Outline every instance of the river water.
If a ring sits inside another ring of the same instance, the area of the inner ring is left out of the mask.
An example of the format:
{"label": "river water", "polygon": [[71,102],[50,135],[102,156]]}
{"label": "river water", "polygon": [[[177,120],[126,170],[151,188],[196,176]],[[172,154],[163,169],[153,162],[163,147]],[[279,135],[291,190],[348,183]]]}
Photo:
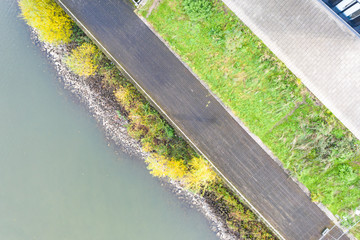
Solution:
{"label": "river water", "polygon": [[19,12],[15,0],[0,0],[0,152],[0,240],[123,240],[150,239],[163,240],[217,239],[205,217],[176,196],[169,189],[162,187],[159,181],[149,175],[142,160],[122,153],[116,153],[107,143],[95,121],[84,108],[73,100],[58,82],[56,73],[44,55],[31,41],[29,30],[25,24],[19,17]]}

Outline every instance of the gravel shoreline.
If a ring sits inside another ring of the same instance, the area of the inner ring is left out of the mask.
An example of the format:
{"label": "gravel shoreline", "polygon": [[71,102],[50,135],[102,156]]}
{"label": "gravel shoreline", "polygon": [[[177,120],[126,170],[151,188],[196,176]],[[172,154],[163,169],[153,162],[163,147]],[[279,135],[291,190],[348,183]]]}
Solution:
{"label": "gravel shoreline", "polygon": [[[67,47],[63,45],[57,46],[53,46],[39,41],[38,36],[35,30],[31,28],[31,38],[35,45],[39,46],[56,70],[59,80],[65,88],[78,98],[87,108],[104,132],[107,139],[115,144],[119,150],[134,156],[140,157],[144,160],[148,154],[142,151],[139,143],[128,135],[126,127],[128,121],[124,118],[119,118],[116,111],[121,108],[113,98],[112,94],[102,86],[101,82],[96,77],[85,79],[74,74],[67,69],[63,60],[68,51]],[[221,240],[232,240],[238,238],[226,226],[223,219],[217,214],[214,208],[210,205],[206,199],[201,196],[192,193],[183,188],[178,182],[172,181],[160,180],[175,194],[181,199],[187,202],[191,207],[196,209],[202,213],[209,221],[212,229]]]}

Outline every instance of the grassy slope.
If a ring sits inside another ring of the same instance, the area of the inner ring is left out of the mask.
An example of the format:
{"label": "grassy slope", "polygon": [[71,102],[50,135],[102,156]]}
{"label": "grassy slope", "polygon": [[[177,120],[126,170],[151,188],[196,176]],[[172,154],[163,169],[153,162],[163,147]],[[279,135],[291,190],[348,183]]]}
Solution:
{"label": "grassy slope", "polygon": [[[360,172],[359,141],[324,107],[318,102],[300,82],[246,26],[221,3],[215,3],[212,12],[206,19],[191,21],[184,11],[180,0],[163,0],[157,9],[153,11],[148,20],[162,36],[182,58],[210,87],[222,100],[275,154],[296,177],[310,189],[314,200],[323,202],[333,213],[343,217],[352,215],[354,209],[360,205]],[[147,12],[146,8],[139,13],[145,16]]]}

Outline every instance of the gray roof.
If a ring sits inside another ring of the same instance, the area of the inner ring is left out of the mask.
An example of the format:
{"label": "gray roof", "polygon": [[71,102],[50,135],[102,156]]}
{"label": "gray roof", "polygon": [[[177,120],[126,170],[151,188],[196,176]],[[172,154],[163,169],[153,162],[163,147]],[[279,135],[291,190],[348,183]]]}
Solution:
{"label": "gray roof", "polygon": [[337,16],[324,4],[318,0],[224,0],[222,1],[260,38],[316,96],[324,105],[334,113],[336,117],[360,139],[360,40],[359,35]]}

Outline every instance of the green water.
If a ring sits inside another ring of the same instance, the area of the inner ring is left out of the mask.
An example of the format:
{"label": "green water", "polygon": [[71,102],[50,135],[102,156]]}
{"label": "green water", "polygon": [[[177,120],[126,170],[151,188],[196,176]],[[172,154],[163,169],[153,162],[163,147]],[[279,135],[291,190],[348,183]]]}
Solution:
{"label": "green water", "polygon": [[21,19],[14,0],[0,0],[0,159],[0,240],[112,240],[154,239],[159,240],[216,239],[215,235],[210,229],[208,221],[199,213],[180,200],[169,190],[161,186],[159,181],[150,176],[141,160],[133,158],[123,153],[115,154],[114,150],[108,146],[101,131],[97,127],[96,123],[82,107],[74,102],[56,79],[56,73],[38,48],[31,43],[28,29]]}

